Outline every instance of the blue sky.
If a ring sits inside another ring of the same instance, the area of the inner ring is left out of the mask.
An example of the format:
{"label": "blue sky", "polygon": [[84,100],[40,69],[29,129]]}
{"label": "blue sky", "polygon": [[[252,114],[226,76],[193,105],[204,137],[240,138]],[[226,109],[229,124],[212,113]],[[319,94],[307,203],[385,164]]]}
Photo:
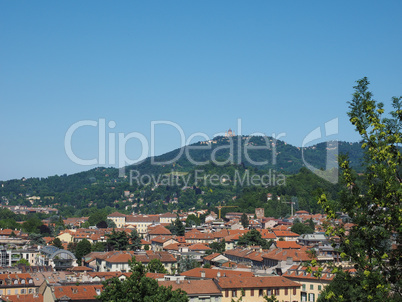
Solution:
{"label": "blue sky", "polygon": [[[369,78],[375,98],[387,103],[395,95],[402,95],[402,32],[402,1],[147,1],[0,1],[0,127],[0,180],[25,177],[40,177],[82,171],[92,168],[75,164],[65,153],[65,135],[70,126],[82,120],[115,122],[116,127],[106,129],[107,136],[137,132],[150,141],[152,121],[168,120],[179,125],[186,138],[199,131],[211,137],[232,127],[237,133],[237,120],[242,119],[242,134],[263,133],[287,133],[282,139],[291,144],[301,146],[303,139],[309,132],[335,118],[339,118],[339,132],[336,139],[356,142],[358,138],[347,118],[347,101],[351,99],[354,82],[365,75]],[[80,127],[72,137],[72,149],[80,158],[89,159],[98,157],[98,127]],[[156,155],[181,146],[178,129],[160,124],[155,131]],[[135,160],[144,148],[136,139],[126,143],[126,155]]]}

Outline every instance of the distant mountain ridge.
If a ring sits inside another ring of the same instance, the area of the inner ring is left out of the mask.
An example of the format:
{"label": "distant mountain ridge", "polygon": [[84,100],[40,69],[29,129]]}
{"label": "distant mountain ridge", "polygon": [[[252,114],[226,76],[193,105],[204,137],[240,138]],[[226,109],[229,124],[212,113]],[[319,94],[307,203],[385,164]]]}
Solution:
{"label": "distant mountain ridge", "polygon": [[[148,211],[172,210],[175,206],[169,203],[178,198],[182,203],[177,206],[182,208],[201,207],[206,204],[210,205],[242,195],[245,188],[240,186],[226,186],[233,183],[233,176],[255,175],[259,176],[278,173],[289,176],[290,186],[280,188],[262,189],[277,194],[303,194],[306,201],[314,187],[321,187],[332,191],[335,197],[337,188],[328,185],[322,178],[308,176],[310,172],[305,168],[304,161],[319,170],[325,170],[327,165],[327,153],[337,146],[340,154],[347,154],[353,166],[358,172],[362,170],[363,154],[360,143],[334,142],[322,143],[302,149],[270,137],[252,136],[242,136],[224,137],[220,136],[205,142],[198,142],[143,161],[125,168],[125,177],[119,177],[119,169],[101,167],[70,175],[52,176],[44,178],[28,178],[0,181],[0,200],[2,204],[17,205],[31,205],[33,200],[28,197],[37,196],[41,198],[33,205],[48,205],[70,210],[73,214],[76,209],[82,209],[91,206],[102,207],[126,207],[127,203],[149,206]],[[160,176],[168,176],[177,179],[186,177],[193,188],[189,192],[183,183],[173,183],[166,186],[159,186],[151,181],[147,184],[130,184],[130,174],[132,170],[141,175]],[[196,171],[202,171],[206,174],[228,175],[227,182],[218,186],[201,184],[193,185]],[[309,191],[298,189],[305,179],[310,179]],[[336,159],[332,158],[329,162],[329,167],[337,167]],[[129,192],[133,197],[129,199],[123,192]],[[300,175],[302,169],[306,170]]]}

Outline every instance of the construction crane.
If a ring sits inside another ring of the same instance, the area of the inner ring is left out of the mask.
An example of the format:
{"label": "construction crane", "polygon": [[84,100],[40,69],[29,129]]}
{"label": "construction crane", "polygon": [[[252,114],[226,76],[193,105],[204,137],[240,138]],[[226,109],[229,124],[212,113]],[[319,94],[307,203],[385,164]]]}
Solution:
{"label": "construction crane", "polygon": [[221,209],[224,208],[235,207],[239,207],[237,206],[216,206],[216,207],[219,211],[219,219],[221,219]]}
{"label": "construction crane", "polygon": [[293,196],[292,198],[291,196],[291,200],[290,202],[284,201],[282,203],[290,204],[291,206],[291,216],[292,218],[293,214],[294,205],[297,205],[298,201],[298,198]]}

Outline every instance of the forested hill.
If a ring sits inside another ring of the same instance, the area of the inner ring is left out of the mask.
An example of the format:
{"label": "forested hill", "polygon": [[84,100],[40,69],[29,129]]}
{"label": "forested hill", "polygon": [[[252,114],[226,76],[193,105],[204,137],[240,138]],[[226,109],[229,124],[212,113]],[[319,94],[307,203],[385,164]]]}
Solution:
{"label": "forested hill", "polygon": [[[329,184],[306,169],[299,173],[304,166],[301,148],[292,146],[282,141],[275,141],[269,137],[218,137],[208,142],[200,142],[189,146],[186,154],[185,149],[178,149],[154,158],[157,163],[165,162],[175,158],[178,154],[183,153],[176,161],[166,164],[152,164],[149,158],[138,164],[126,168],[126,177],[119,177],[118,168],[97,168],[87,171],[70,175],[52,176],[45,178],[32,178],[4,181],[0,182],[0,196],[2,204],[14,205],[55,206],[68,215],[77,214],[77,209],[84,209],[92,206],[100,208],[111,207],[121,210],[134,211],[144,213],[168,211],[174,209],[205,208],[206,204],[212,206],[225,201],[233,203],[237,199],[242,208],[250,208],[264,201],[263,195],[267,193],[284,196],[300,196],[300,209],[315,210],[315,205],[309,198],[321,190],[330,191],[332,197],[336,199],[336,186]],[[304,149],[304,158],[307,163],[319,169],[326,169],[326,151],[333,149],[333,144],[322,143]],[[359,143],[339,142],[339,154],[348,154],[354,167],[359,171],[363,156]],[[129,170],[135,170],[138,175],[153,175],[155,179],[145,179],[147,183],[130,183]],[[202,181],[196,171],[200,171],[204,178],[214,174],[222,177],[219,183],[208,181]],[[261,178],[265,176],[265,182],[255,184],[248,181],[254,174]],[[286,175],[286,183],[279,183],[275,175]],[[40,200],[28,200],[32,196],[40,197]],[[283,212],[283,206],[272,212]],[[193,162],[204,162],[204,165],[197,165]],[[128,196],[124,195],[124,191],[131,191]],[[252,147],[266,147],[252,150]],[[267,183],[269,174],[271,183]],[[250,198],[242,198],[248,194]],[[249,148],[246,153],[245,146]],[[160,184],[165,180],[165,185]]]}

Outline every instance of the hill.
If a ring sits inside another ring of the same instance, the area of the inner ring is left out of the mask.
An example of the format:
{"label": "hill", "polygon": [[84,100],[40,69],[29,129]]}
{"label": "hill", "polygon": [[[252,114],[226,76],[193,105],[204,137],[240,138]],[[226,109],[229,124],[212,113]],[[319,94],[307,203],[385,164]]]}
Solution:
{"label": "hill", "polygon": [[[53,206],[59,208],[64,216],[83,215],[88,207],[107,208],[146,213],[168,211],[175,209],[203,208],[219,204],[223,202],[232,203],[247,211],[257,206],[261,206],[274,216],[283,215],[287,205],[267,207],[265,194],[269,193],[287,198],[298,196],[300,209],[312,211],[319,210],[313,198],[321,190],[330,191],[333,199],[337,199],[336,185],[332,185],[304,168],[303,155],[306,162],[320,170],[337,165],[333,159],[327,163],[327,151],[333,147],[333,143],[323,143],[302,149],[269,137],[253,136],[237,136],[235,137],[218,137],[206,142],[200,142],[175,150],[154,158],[148,158],[140,163],[127,167],[125,177],[119,177],[119,170],[115,168],[97,168],[87,171],[70,175],[52,176],[45,178],[14,179],[0,182],[0,195],[2,204],[15,205]],[[338,142],[339,153],[348,154],[354,167],[359,171],[363,157],[359,143]]]}

